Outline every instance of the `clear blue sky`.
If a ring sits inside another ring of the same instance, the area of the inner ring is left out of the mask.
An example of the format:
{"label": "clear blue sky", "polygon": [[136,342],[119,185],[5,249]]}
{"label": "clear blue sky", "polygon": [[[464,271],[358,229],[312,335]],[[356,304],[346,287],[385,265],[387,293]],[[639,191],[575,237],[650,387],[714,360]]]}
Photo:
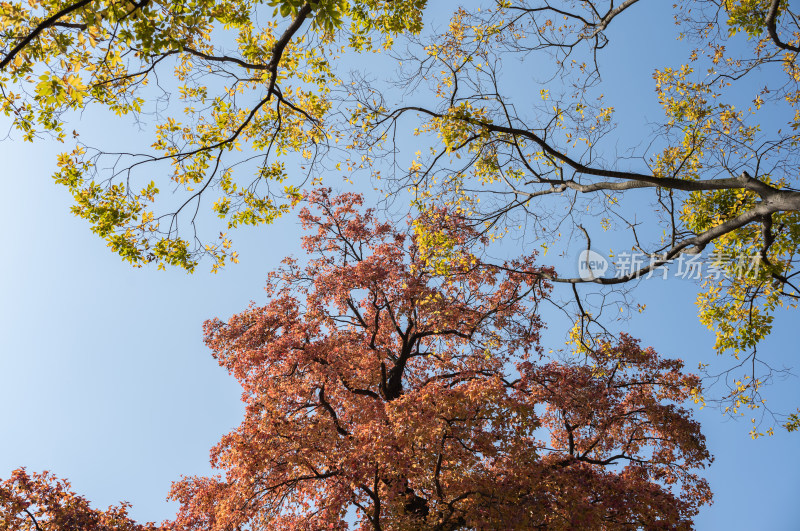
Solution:
{"label": "clear blue sky", "polygon": [[[4,160],[4,192],[0,198],[0,226],[4,227],[0,280],[0,478],[20,465],[36,471],[46,469],[70,480],[76,490],[101,507],[124,500],[131,501],[135,518],[158,521],[173,516],[176,507],[164,501],[171,481],[183,475],[208,474],[208,449],[226,432],[240,423],[242,411],[237,383],[218,366],[202,343],[201,322],[215,316],[226,317],[245,308],[250,300],[265,301],[262,289],[266,273],[285,255],[299,252],[299,230],[292,218],[280,221],[277,225],[235,235],[242,263],[213,276],[202,267],[192,277],[176,271],[134,270],[114,256],[89,231],[86,224],[68,214],[68,195],[50,179],[58,147],[5,142],[0,145],[0,160]],[[753,441],[748,437],[749,421],[729,422],[713,409],[697,412],[716,460],[708,473],[716,502],[701,513],[696,526],[702,530],[800,529],[800,436],[780,432],[774,437]],[[690,367],[712,356],[713,336],[696,321],[695,287],[691,282],[654,280],[641,285],[637,297],[649,310],[623,327],[664,354],[686,359]],[[621,117],[643,123],[659,117],[649,75],[670,50],[640,44],[657,40],[646,20],[665,14],[641,11],[642,23],[605,52],[615,58],[606,65],[606,79],[616,79]],[[762,349],[777,363],[798,364],[797,313],[781,317],[779,330]],[[800,403],[798,379],[780,383],[770,395],[776,409],[792,409]],[[81,126],[124,142],[130,133],[89,117]],[[644,53],[650,54],[651,68],[636,70]]]}

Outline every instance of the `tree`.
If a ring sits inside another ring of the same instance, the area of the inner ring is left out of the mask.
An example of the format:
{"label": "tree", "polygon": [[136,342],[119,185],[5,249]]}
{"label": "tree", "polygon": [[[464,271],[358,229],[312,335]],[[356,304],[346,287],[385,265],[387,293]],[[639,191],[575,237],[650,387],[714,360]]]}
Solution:
{"label": "tree", "polygon": [[[565,2],[561,9],[539,2],[500,2],[491,10],[459,10],[446,32],[419,43],[426,53],[415,50],[402,57],[410,84],[425,78],[432,87],[432,103],[404,105],[384,96],[379,87],[363,85],[357,97],[362,105],[356,113],[363,133],[355,133],[357,145],[372,151],[385,146],[410,120],[428,153],[418,152],[407,173],[394,180],[394,190],[412,186],[421,210],[432,204],[452,204],[483,233],[504,235],[510,228],[527,226],[527,241],[574,255],[576,247],[591,250],[593,236],[613,230],[612,256],[634,252],[641,261],[616,276],[574,275],[572,268],[562,268],[555,282],[571,285],[578,341],[587,344],[604,335],[603,306],[589,306],[587,294],[600,292],[606,302],[615,291],[624,309],[634,305],[619,288],[635,282],[677,259],[693,258],[708,249],[719,275],[703,278],[698,304],[700,321],[716,332],[716,348],[753,368],[733,379],[725,411],[763,407],[760,388],[771,376],[771,367],[758,356],[757,345],[770,333],[777,308],[797,308],[797,248],[800,241],[797,143],[798,47],[800,28],[788,5],[776,2],[696,1],[674,6],[681,37],[695,45],[684,65],[657,68],[652,76],[665,115],[642,145],[621,145],[613,107],[603,102],[608,84],[601,81],[601,53],[631,10],[645,2]],[[515,91],[502,66],[518,61],[537,66],[542,88],[536,103],[528,90]],[[642,215],[641,204],[653,205],[653,215]],[[796,428],[794,415],[785,427]]]}
{"label": "tree", "polygon": [[[247,408],[245,421],[213,450],[213,463],[226,472],[224,478],[188,478],[176,484],[171,495],[182,503],[176,526],[187,529],[234,529],[247,527],[293,529],[347,528],[347,517],[356,519],[362,529],[582,528],[688,528],[699,505],[711,499],[707,484],[693,472],[711,461],[698,425],[680,405],[698,387],[698,378],[681,373],[681,361],[664,360],[626,335],[593,351],[558,361],[545,360],[538,340],[541,323],[535,308],[549,288],[545,273],[530,256],[499,268],[463,253],[459,266],[443,277],[430,269],[415,239],[374,218],[373,211],[357,212],[362,199],[350,193],[332,198],[323,189],[308,198],[320,214],[304,209],[300,215],[308,234],[303,243],[311,258],[305,267],[292,258],[268,280],[269,303],[253,307],[225,322],[213,320],[206,323],[206,340],[218,361],[242,383]],[[473,232],[443,211],[423,223],[453,223],[452,229],[468,239]]]}
{"label": "tree", "polygon": [[[595,349],[552,360],[543,355],[537,306],[550,288],[547,269],[535,265],[533,255],[496,267],[461,249],[457,268],[451,262],[444,276],[431,267],[416,238],[378,219],[371,209],[361,212],[362,197],[352,194],[332,196],[322,188],[307,196],[315,211],[304,208],[300,215],[308,234],[303,238],[309,261],[286,259],[282,268],[268,275],[266,306],[253,306],[225,322],[216,319],[206,322],[206,340],[220,364],[241,382],[246,407],[245,420],[212,450],[212,462],[225,476],[184,478],[173,485],[171,497],[181,503],[176,520],[161,524],[160,530],[316,529],[536,529],[689,529],[698,507],[710,501],[710,488],[697,472],[712,461],[698,425],[680,404],[698,390],[699,378],[683,373],[680,360],[666,360],[625,334]],[[9,529],[157,530],[151,523],[140,527],[127,519],[125,506],[97,512],[50,474],[30,476],[21,469],[0,486],[0,517]],[[475,232],[444,210],[417,222],[448,225],[466,241]]]}
{"label": "tree", "polygon": [[118,506],[111,506],[105,512],[90,508],[88,500],[72,491],[69,482],[58,478],[47,472],[30,474],[23,468],[12,472],[10,478],[0,483],[0,523],[6,531],[158,531],[162,529],[150,523],[142,525],[136,523],[127,516],[128,504],[123,503]]}
{"label": "tree", "polygon": [[[668,262],[712,250],[722,278],[705,278],[699,299],[700,321],[715,330],[719,352],[729,352],[753,369],[731,387],[730,408],[760,407],[760,389],[771,373],[755,348],[771,331],[774,313],[780,307],[795,309],[799,294],[796,250],[800,236],[797,145],[800,30],[792,6],[782,0],[686,0],[675,5],[675,33],[695,47],[673,65],[654,65],[654,87],[665,114],[639,144],[629,144],[614,120],[613,83],[600,77],[605,48],[656,0],[584,1],[490,0],[454,10],[446,31],[423,31],[424,0],[271,0],[268,7],[256,2],[153,0],[47,0],[5,3],[0,14],[2,108],[28,141],[49,133],[64,142],[73,111],[98,107],[155,124],[153,152],[117,151],[81,144],[59,158],[56,179],[74,195],[73,213],[87,219],[113,250],[135,265],[153,262],[192,269],[206,256],[214,269],[238,258],[226,231],[215,241],[209,229],[197,230],[198,214],[206,204],[228,229],[269,223],[298,203],[303,185],[316,186],[340,172],[372,179],[398,198],[410,187],[414,206],[422,211],[447,205],[484,234],[523,234],[527,244],[571,251],[590,247],[604,231],[614,231],[614,253],[637,251],[645,261],[617,277],[580,278],[562,267],[552,281],[566,284],[580,343],[605,341],[603,308],[589,305],[589,292],[618,293]],[[381,50],[395,66],[390,83],[346,74],[353,58]],[[515,91],[516,79],[500,67],[517,61],[534,66],[541,94]],[[403,150],[405,135],[424,148],[415,156]],[[637,217],[642,203],[652,206],[653,214]],[[403,95],[415,90],[415,105],[404,104]],[[437,5],[431,17],[449,16]],[[619,303],[632,308],[633,301],[624,296]],[[169,185],[177,198],[160,193]]]}
{"label": "tree", "polygon": [[[80,0],[76,2],[46,1],[4,3],[0,17],[2,109],[27,141],[48,133],[63,142],[67,137],[64,129],[68,112],[96,106],[139,120],[156,119],[154,153],[109,153],[77,143],[76,149],[59,157],[56,181],[67,187],[74,197],[73,213],[90,221],[93,231],[107,240],[112,250],[135,265],[152,262],[194,270],[200,257],[211,256],[215,269],[236,256],[227,237],[216,243],[187,234],[186,224],[193,230],[201,200],[216,188],[222,193],[211,209],[231,227],[269,223],[298,202],[300,178],[273,190],[289,177],[284,161],[288,153],[296,154],[315,170],[325,144],[339,134],[326,122],[332,106],[330,94],[338,83],[330,64],[341,45],[336,38],[348,22],[347,39],[352,50],[371,50],[375,38],[390,41],[393,34],[419,31],[423,0],[275,1],[268,9],[260,2]],[[158,212],[153,204],[168,181],[185,193],[177,207]],[[218,52],[216,43],[234,38],[236,52]],[[255,171],[255,179],[242,181],[233,173],[235,168]],[[165,69],[174,71],[174,83],[161,85],[158,75]],[[244,145],[254,149],[257,155],[232,161]],[[164,104],[177,103],[185,118],[176,118]],[[167,182],[151,180],[154,171],[168,174]],[[98,170],[107,160],[112,167],[108,173]],[[242,106],[242,99],[257,98],[256,102]]]}

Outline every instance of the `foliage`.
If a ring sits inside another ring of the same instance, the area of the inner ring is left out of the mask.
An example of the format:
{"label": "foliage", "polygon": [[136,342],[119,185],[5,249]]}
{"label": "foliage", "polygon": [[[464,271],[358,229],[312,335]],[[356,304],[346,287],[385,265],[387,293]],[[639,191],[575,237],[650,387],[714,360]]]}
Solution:
{"label": "foliage", "polygon": [[[218,362],[241,382],[246,409],[244,421],[212,450],[212,464],[225,475],[185,478],[174,484],[170,496],[181,504],[175,521],[139,526],[127,519],[127,504],[100,512],[69,490],[69,484],[46,473],[30,476],[21,468],[0,486],[0,521],[10,530],[146,530],[327,529],[547,529],[689,529],[700,505],[711,502],[710,488],[697,472],[712,462],[698,424],[680,404],[698,390],[699,378],[682,373],[682,361],[663,359],[625,334],[592,350],[555,360],[544,358],[539,338],[542,325],[536,308],[549,289],[549,271],[535,265],[533,255],[497,267],[464,251],[457,267],[444,276],[429,268],[413,237],[376,218],[372,210],[361,211],[362,197],[352,194],[332,196],[323,188],[308,196],[315,210],[302,209],[308,263],[290,259],[268,277],[266,306],[254,306],[224,322],[216,319],[206,322],[206,340]],[[454,222],[453,230],[464,238],[474,236],[467,226]]]}
{"label": "foliage", "polygon": [[[428,96],[411,106],[395,100],[378,85],[362,87],[353,116],[355,148],[395,156],[397,131],[411,121],[416,142],[429,148],[419,151],[405,174],[393,178],[388,188],[396,192],[410,186],[420,210],[444,206],[457,213],[483,234],[497,239],[510,233],[531,245],[572,257],[600,238],[613,241],[609,257],[636,252],[644,262],[617,277],[578,279],[563,265],[553,282],[586,288],[568,293],[580,344],[590,344],[605,336],[609,320],[600,318],[609,307],[634,308],[626,287],[681,258],[708,253],[720,275],[700,279],[699,320],[716,334],[716,348],[753,368],[729,377],[729,393],[717,398],[728,413],[764,407],[760,389],[775,373],[756,347],[770,334],[777,309],[796,310],[800,296],[797,248],[800,243],[800,193],[798,145],[800,78],[797,62],[800,28],[787,3],[778,1],[687,1],[675,7],[676,36],[694,47],[681,65],[659,66],[653,73],[656,96],[665,114],[639,146],[631,144],[615,120],[614,89],[621,81],[602,82],[603,49],[645,3],[633,0],[619,3],[565,1],[560,8],[543,2],[497,2],[488,9],[458,9],[446,31],[430,34],[402,58],[408,87],[431,86]],[[531,78],[542,85],[537,99],[528,86],[519,91],[520,76],[509,74],[508,64],[537,65]],[[447,241],[444,229],[437,227],[429,241]],[[642,204],[653,210],[644,216]]]}
{"label": "foliage", "polygon": [[[733,377],[725,401],[728,411],[762,407],[761,387],[773,373],[756,348],[771,331],[777,310],[797,308],[800,187],[798,180],[800,19],[785,0],[686,0],[674,6],[675,35],[693,48],[673,64],[653,65],[653,85],[664,114],[640,145],[630,144],[615,120],[613,83],[604,82],[600,71],[606,47],[655,0],[593,1],[565,0],[560,7],[535,0],[490,0],[452,9],[418,0],[273,0],[269,2],[216,0],[25,0],[0,3],[0,106],[26,141],[49,135],[65,143],[78,114],[99,109],[151,126],[151,147],[83,144],[87,132],[74,130],[75,147],[60,155],[55,179],[73,195],[72,212],[88,221],[114,252],[134,265],[170,265],[193,271],[205,257],[214,271],[238,258],[230,233],[244,226],[269,224],[299,203],[303,186],[315,187],[334,176],[370,178],[387,194],[406,198],[423,214],[444,208],[490,239],[513,233],[529,245],[568,254],[609,230],[614,236],[612,255],[634,249],[650,262],[619,278],[579,279],[561,271],[552,281],[589,287],[568,291],[562,302],[573,315],[581,344],[595,344],[605,336],[602,306],[590,306],[589,290],[631,309],[624,287],[679,257],[713,250],[725,278],[703,280],[698,298],[699,320],[716,333],[716,350],[749,362],[750,372]],[[450,236],[440,227],[416,235],[442,273],[447,267]],[[388,81],[346,72],[367,54],[392,72]],[[445,30],[423,28],[423,13],[450,18]],[[519,62],[532,73],[521,92],[519,75],[502,67]],[[208,216],[220,218],[223,231],[210,230]],[[403,151],[409,140],[421,148],[412,156]],[[651,207],[646,220],[637,217],[643,204]],[[413,106],[404,98],[414,92]]]}
{"label": "foliage", "polygon": [[664,360],[626,335],[587,354],[549,362],[542,359],[536,306],[549,288],[531,257],[507,266],[521,272],[510,273],[473,257],[444,277],[428,268],[413,239],[374,218],[372,211],[357,212],[362,199],[351,194],[331,198],[323,189],[310,195],[320,214],[304,209],[300,216],[310,234],[303,239],[311,260],[304,266],[292,258],[268,278],[268,304],[253,307],[225,322],[213,320],[206,324],[207,342],[217,359],[242,383],[247,409],[243,425],[223,438],[212,454],[213,464],[225,471],[224,477],[186,479],[174,485],[172,496],[182,503],[176,526],[180,529],[235,529],[241,527],[293,529],[348,528],[347,516],[355,514],[360,529],[585,528],[689,528],[698,505],[710,501],[708,485],[693,472],[711,461],[698,425],[680,405],[698,385],[698,378],[681,373],[681,361]]}
{"label": "foliage", "polygon": [[165,529],[150,523],[142,525],[136,523],[128,517],[129,504],[123,503],[118,506],[112,506],[104,511],[91,508],[87,499],[74,493],[71,489],[69,482],[58,478],[47,472],[30,474],[22,467],[12,472],[10,478],[0,483],[0,524],[4,530],[15,531],[158,531]]}
{"label": "foliage", "polygon": [[[295,205],[300,196],[297,182],[285,183],[288,176],[284,160],[290,152],[311,164],[318,158],[323,144],[338,134],[325,121],[331,109],[330,93],[339,83],[330,66],[342,47],[334,35],[347,35],[348,47],[360,51],[390,45],[392,34],[420,31],[422,0],[391,1],[367,0],[272,1],[268,10],[261,2],[187,0],[124,2],[101,0],[62,1],[3,2],[0,8],[0,45],[3,51],[0,107],[27,141],[47,132],[64,142],[68,112],[101,106],[118,115],[133,115],[137,121],[155,114],[154,155],[123,150],[110,175],[97,171],[104,153],[79,144],[59,157],[56,181],[67,187],[74,198],[73,213],[88,220],[113,251],[136,266],[149,262],[172,265],[193,271],[201,257],[210,256],[215,270],[237,255],[224,233],[216,244],[192,236],[202,194],[215,188],[221,193],[211,210],[231,227],[269,223]],[[252,168],[256,180],[236,180],[230,158],[246,147],[265,153]],[[134,186],[130,173],[141,166],[157,166],[161,162],[170,164],[167,181],[145,181],[141,187]],[[160,190],[167,187],[186,192],[177,209],[158,213]],[[153,112],[150,102],[175,99],[181,114]],[[174,70],[174,86],[161,87],[157,76],[165,67]],[[236,53],[217,53],[216,42],[234,40]],[[249,106],[240,105],[244,100],[256,100]]]}

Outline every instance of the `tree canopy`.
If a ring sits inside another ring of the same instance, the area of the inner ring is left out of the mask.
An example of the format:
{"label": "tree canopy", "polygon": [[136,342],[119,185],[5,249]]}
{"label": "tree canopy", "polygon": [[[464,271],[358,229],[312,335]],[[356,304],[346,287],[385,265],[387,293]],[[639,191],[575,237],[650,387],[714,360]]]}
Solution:
{"label": "tree canopy", "polygon": [[[206,341],[218,361],[242,384],[246,419],[212,450],[212,464],[225,475],[185,478],[173,484],[171,497],[181,503],[176,520],[160,524],[160,530],[319,529],[628,529],[690,529],[698,507],[711,501],[711,491],[699,472],[712,461],[698,424],[681,404],[699,390],[699,377],[684,373],[681,360],[665,359],[625,334],[592,350],[576,351],[556,360],[544,355],[539,336],[543,325],[537,307],[550,290],[549,271],[535,263],[535,254],[499,265],[485,262],[462,247],[458,259],[444,275],[431,266],[411,229],[398,229],[361,207],[362,198],[354,194],[332,196],[324,188],[311,193],[300,215],[307,233],[303,241],[309,260],[289,259],[267,278],[268,304],[252,307],[225,322],[217,319],[206,322]],[[0,517],[19,530],[112,529],[155,530],[153,523],[140,526],[128,520],[125,506],[94,511],[61,480],[20,470],[0,486]],[[465,242],[476,235],[474,229],[441,211],[418,220],[418,224],[446,225]]]}
{"label": "tree canopy", "polygon": [[[576,252],[613,233],[612,255],[636,251],[642,261],[618,276],[576,276],[573,268],[555,267],[551,281],[566,284],[578,341],[590,348],[607,339],[602,305],[589,305],[587,292],[621,295],[623,305],[632,306],[625,288],[673,261],[712,251],[719,276],[703,278],[698,303],[700,321],[716,333],[716,348],[754,367],[731,383],[728,408],[758,407],[769,370],[756,347],[770,332],[776,310],[796,308],[800,196],[797,159],[800,29],[791,5],[783,0],[685,0],[673,6],[674,36],[686,43],[687,53],[673,64],[654,64],[652,86],[664,112],[634,144],[623,133],[631,124],[616,122],[613,86],[601,71],[607,47],[656,0],[590,1],[487,0],[462,7],[428,6],[426,0],[200,1],[35,0],[0,4],[0,83],[3,111],[26,141],[49,136],[74,145],[58,158],[56,178],[74,197],[73,209],[120,256],[137,266],[148,263],[194,269],[206,258],[214,270],[238,259],[230,233],[239,226],[268,224],[298,204],[304,192],[343,176],[362,189],[375,186],[421,213],[444,206],[476,229],[476,235],[522,237],[526,246]],[[138,151],[81,142],[80,113],[96,108],[130,118],[149,135],[150,148]],[[420,245],[435,245],[444,264],[452,235],[421,226]],[[383,78],[357,69],[357,62],[366,55],[391,73]],[[531,73],[522,91],[511,64]],[[219,232],[204,213],[221,218]],[[785,425],[797,429],[796,414]]]}
{"label": "tree canopy", "polygon": [[[796,311],[800,292],[800,156],[800,15],[787,0],[680,0],[671,7],[669,19],[655,21],[682,54],[648,64],[652,97],[661,110],[645,124],[617,111],[623,81],[607,74],[615,43],[650,12],[669,10],[658,0],[481,0],[462,6],[416,0],[1,0],[0,5],[0,105],[15,140],[64,143],[53,178],[72,195],[72,212],[131,265],[216,270],[240,259],[234,243],[237,228],[265,225],[296,211],[307,231],[308,263],[289,258],[268,278],[268,303],[206,325],[206,344],[244,388],[246,419],[211,451],[219,476],[183,478],[170,491],[181,507],[175,520],[156,525],[134,523],[125,504],[98,511],[56,476],[18,471],[0,485],[0,524],[13,529],[232,530],[255,528],[449,529],[480,528],[686,529],[712,494],[700,471],[712,461],[685,401],[717,400],[730,415],[764,407],[762,389],[774,372],[761,346],[780,310]],[[698,275],[698,319],[716,334],[715,350],[733,356],[723,393],[705,395],[701,379],[617,329],[616,318],[637,308],[632,288],[671,265],[703,259],[711,269]],[[567,349],[545,352],[541,344],[541,302],[555,303],[573,324]],[[401,214],[363,210],[364,195],[330,192],[343,181]],[[141,141],[122,145],[112,134],[115,124],[136,125]],[[118,117],[101,136],[84,116]],[[775,417],[791,432],[800,429],[799,412]],[[606,245],[615,275],[593,260]]]}
{"label": "tree canopy", "polygon": [[40,473],[29,473],[22,468],[13,471],[8,479],[0,483],[0,522],[5,530],[22,531],[144,531],[159,531],[157,527],[151,523],[140,525],[128,517],[129,504],[123,502],[118,506],[113,506],[104,511],[92,508],[88,500],[73,491],[69,482],[59,478],[48,472]]}

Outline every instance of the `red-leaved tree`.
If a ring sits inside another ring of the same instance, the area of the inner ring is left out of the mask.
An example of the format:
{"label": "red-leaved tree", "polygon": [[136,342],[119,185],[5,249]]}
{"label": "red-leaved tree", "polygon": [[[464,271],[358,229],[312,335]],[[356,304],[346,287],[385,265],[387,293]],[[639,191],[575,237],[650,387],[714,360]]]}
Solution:
{"label": "red-leaved tree", "polygon": [[[544,356],[538,339],[542,324],[536,307],[548,294],[551,271],[537,268],[533,255],[501,266],[489,265],[459,247],[459,240],[476,236],[444,211],[435,211],[416,223],[448,225],[448,242],[421,242],[361,209],[361,196],[320,191],[310,195],[300,218],[308,232],[303,244],[311,257],[305,265],[291,258],[267,279],[268,304],[253,307],[225,322],[213,320],[206,323],[206,340],[218,360],[241,382],[247,407],[244,422],[212,450],[212,464],[225,475],[187,478],[173,485],[171,496],[182,504],[176,519],[157,528],[198,531],[362,529],[385,530],[454,529],[688,529],[699,506],[710,501],[709,485],[695,473],[711,461],[698,425],[680,405],[699,384],[697,377],[683,374],[681,361],[662,359],[627,335],[559,360]],[[13,531],[152,531],[152,524],[139,525],[127,518],[127,505],[96,511],[65,482],[48,474],[28,475],[22,468],[0,485],[0,526]],[[446,275],[437,271],[436,258],[422,249],[447,253]]]}
{"label": "red-leaved tree", "polygon": [[139,524],[128,517],[128,503],[110,507],[105,511],[91,508],[88,499],[73,492],[68,481],[58,478],[48,472],[28,474],[25,468],[14,470],[8,480],[0,482],[0,530],[9,531],[164,531],[168,528],[156,527],[153,523]]}
{"label": "red-leaved tree", "polygon": [[[300,530],[357,529],[687,529],[699,506],[710,501],[709,485],[695,473],[711,461],[698,425],[680,405],[699,384],[697,377],[683,374],[680,360],[664,360],[628,336],[558,361],[543,357],[538,337],[542,326],[536,307],[548,294],[547,271],[538,269],[532,255],[502,267],[489,265],[451,245],[447,275],[438,274],[416,239],[362,209],[359,195],[332,196],[326,191],[312,193],[300,218],[310,234],[303,239],[310,258],[306,265],[290,258],[267,281],[268,304],[253,307],[225,322],[213,320],[206,323],[206,341],[216,357],[242,384],[247,408],[244,422],[212,451],[213,465],[224,471],[224,476],[187,478],[175,484],[171,496],[182,504],[174,527],[190,530],[285,529]],[[443,211],[417,223],[451,224],[448,234],[473,236]]]}

